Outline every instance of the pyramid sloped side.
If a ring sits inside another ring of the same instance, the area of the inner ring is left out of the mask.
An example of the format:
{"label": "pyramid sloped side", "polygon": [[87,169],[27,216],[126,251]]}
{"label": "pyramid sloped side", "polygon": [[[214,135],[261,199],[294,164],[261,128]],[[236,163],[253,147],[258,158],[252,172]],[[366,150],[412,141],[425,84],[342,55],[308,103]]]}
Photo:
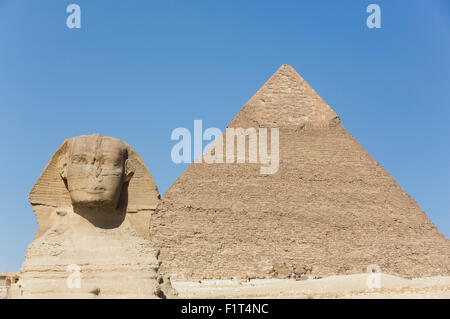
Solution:
{"label": "pyramid sloped side", "polygon": [[192,164],[166,193],[151,220],[150,236],[161,248],[161,272],[184,279],[247,277],[284,277],[290,271],[303,272],[308,271],[317,276],[332,275],[339,272],[356,273],[364,271],[369,264],[378,264],[383,272],[409,277],[450,274],[450,241],[441,234],[411,197],[397,185],[395,181],[359,144],[340,124],[318,130],[280,129],[280,169],[274,175],[260,175],[260,164]]}

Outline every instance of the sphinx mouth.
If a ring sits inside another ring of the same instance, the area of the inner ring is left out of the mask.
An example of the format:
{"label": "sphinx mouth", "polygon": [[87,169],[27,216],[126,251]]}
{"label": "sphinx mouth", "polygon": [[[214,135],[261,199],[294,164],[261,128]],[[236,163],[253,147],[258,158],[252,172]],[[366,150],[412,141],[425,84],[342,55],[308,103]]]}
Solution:
{"label": "sphinx mouth", "polygon": [[102,188],[102,189],[86,190],[85,192],[89,194],[98,194],[106,192],[104,191],[106,190]]}

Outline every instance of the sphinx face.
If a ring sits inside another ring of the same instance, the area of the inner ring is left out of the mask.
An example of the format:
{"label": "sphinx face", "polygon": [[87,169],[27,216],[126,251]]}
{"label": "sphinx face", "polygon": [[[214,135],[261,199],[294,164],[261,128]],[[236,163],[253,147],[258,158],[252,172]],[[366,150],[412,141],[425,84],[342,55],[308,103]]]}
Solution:
{"label": "sphinx face", "polygon": [[83,207],[101,207],[116,208],[118,203],[123,184],[126,180],[125,172],[126,160],[126,148],[121,141],[113,138],[105,137],[98,135],[91,135],[87,136],[81,136],[70,140],[68,153],[65,160],[64,175],[73,205]]}

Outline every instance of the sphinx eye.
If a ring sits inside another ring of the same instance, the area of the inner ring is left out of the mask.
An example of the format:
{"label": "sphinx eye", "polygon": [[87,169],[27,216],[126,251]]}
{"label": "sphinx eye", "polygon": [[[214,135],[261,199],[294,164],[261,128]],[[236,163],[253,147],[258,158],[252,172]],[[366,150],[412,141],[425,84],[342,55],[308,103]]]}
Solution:
{"label": "sphinx eye", "polygon": [[72,163],[75,164],[86,164],[87,162],[86,158],[85,158],[82,156],[73,156],[72,159]]}
{"label": "sphinx eye", "polygon": [[120,165],[122,161],[121,158],[113,157],[105,157],[102,162],[102,164],[115,166],[119,166]]}

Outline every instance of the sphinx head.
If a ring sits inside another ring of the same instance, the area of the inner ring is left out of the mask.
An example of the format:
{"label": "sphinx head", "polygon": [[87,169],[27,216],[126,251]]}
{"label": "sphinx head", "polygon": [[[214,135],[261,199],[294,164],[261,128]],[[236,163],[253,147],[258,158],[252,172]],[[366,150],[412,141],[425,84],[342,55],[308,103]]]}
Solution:
{"label": "sphinx head", "polygon": [[67,146],[65,154],[61,155],[58,165],[59,172],[67,187],[73,206],[78,207],[116,208],[118,204],[119,200],[124,184],[129,182],[133,175],[135,170],[132,160],[128,159],[128,151],[127,144],[115,138],[95,134],[76,137],[67,140]]}
{"label": "sphinx head", "polygon": [[155,209],[160,197],[155,182],[138,153],[127,143],[115,138],[96,135],[84,135],[66,139],[52,156],[30,192],[29,200],[36,214],[39,226],[36,236],[41,236],[56,223],[73,220],[62,216],[73,213],[90,221],[94,226],[104,228],[114,228],[119,226],[126,217],[142,237],[146,238],[148,229],[149,213]]}

